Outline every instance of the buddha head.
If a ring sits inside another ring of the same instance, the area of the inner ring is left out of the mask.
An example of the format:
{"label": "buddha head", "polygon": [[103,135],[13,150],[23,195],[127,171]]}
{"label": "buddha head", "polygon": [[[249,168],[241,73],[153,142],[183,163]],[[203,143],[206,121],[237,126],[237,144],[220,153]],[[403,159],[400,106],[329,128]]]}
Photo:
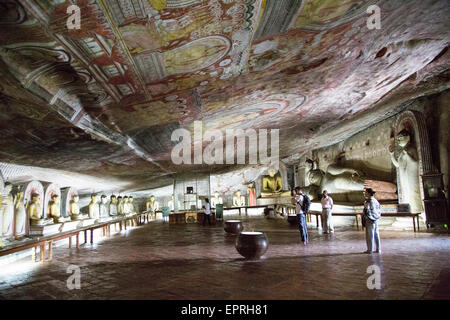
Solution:
{"label": "buddha head", "polygon": [[98,195],[94,193],[94,194],[91,195],[91,202],[95,204],[96,203],[98,202]]}
{"label": "buddha head", "polygon": [[314,170],[309,173],[309,179],[311,184],[314,185],[320,185],[322,180],[322,174],[320,170]]}
{"label": "buddha head", "polygon": [[271,168],[268,169],[268,174],[270,177],[274,177],[276,173],[277,173],[275,169]]}
{"label": "buddha head", "polygon": [[133,196],[129,196],[128,201],[129,203],[133,203],[134,199]]}
{"label": "buddha head", "polygon": [[151,195],[150,198],[150,202],[154,202],[155,198],[154,195]]}
{"label": "buddha head", "polygon": [[123,200],[122,196],[118,196],[117,198],[118,204],[121,204]]}
{"label": "buddha head", "polygon": [[72,201],[74,203],[78,203],[79,201],[79,196],[78,195],[74,195]]}
{"label": "buddha head", "polygon": [[56,194],[55,194],[51,197],[54,204],[59,204],[59,196]]}
{"label": "buddha head", "polygon": [[18,203],[22,201],[23,199],[23,192],[21,191],[19,191],[16,195]]}
{"label": "buddha head", "polygon": [[236,196],[239,198],[241,195],[241,191],[239,190],[237,191],[236,192]]}
{"label": "buddha head", "polygon": [[219,196],[219,192],[217,191],[216,190],[214,194],[215,198],[218,198]]}
{"label": "buddha head", "polygon": [[40,200],[40,195],[37,193],[33,193],[31,197],[31,199],[32,203],[37,204],[39,204]]}
{"label": "buddha head", "polygon": [[12,184],[10,182],[7,182],[4,184],[4,188],[3,193],[6,195],[11,193],[12,189]]}
{"label": "buddha head", "polygon": [[128,203],[128,196],[124,196],[123,199],[123,203]]}
{"label": "buddha head", "polygon": [[106,195],[102,194],[104,195],[101,195],[101,202],[102,204],[106,204],[107,203],[107,199]]}
{"label": "buddha head", "polygon": [[403,148],[409,144],[411,139],[410,133],[405,129],[404,129],[399,132],[397,137],[398,145]]}
{"label": "buddha head", "polygon": [[110,198],[111,205],[112,204],[116,204],[117,203],[117,199],[115,195],[111,195]]}

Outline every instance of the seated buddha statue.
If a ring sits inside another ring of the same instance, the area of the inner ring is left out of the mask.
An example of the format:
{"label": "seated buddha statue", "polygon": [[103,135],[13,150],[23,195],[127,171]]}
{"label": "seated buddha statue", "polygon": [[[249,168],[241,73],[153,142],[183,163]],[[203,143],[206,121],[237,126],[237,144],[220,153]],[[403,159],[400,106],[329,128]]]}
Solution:
{"label": "seated buddha statue", "polygon": [[146,204],[146,211],[156,212],[154,211],[159,210],[159,203],[156,201],[154,196],[152,195],[151,195],[149,200]]}
{"label": "seated buddha statue", "polygon": [[262,179],[262,187],[261,196],[265,197],[266,196],[290,196],[290,191],[286,191],[282,190],[282,180],[280,175],[276,175],[277,172],[273,169],[272,168],[268,169],[268,175],[263,176]]}
{"label": "seated buddha statue", "polygon": [[241,195],[241,192],[242,191],[238,190],[233,197],[233,207],[240,207],[245,206],[245,197]]}
{"label": "seated buddha statue", "polygon": [[[168,207],[169,207],[171,211],[175,211],[175,204],[174,195],[172,195],[171,198],[172,199],[168,201]],[[177,199],[177,210],[180,210],[181,208],[180,203]]]}
{"label": "seated buddha statue", "polygon": [[66,222],[72,220],[68,217],[61,216],[60,206],[61,208],[60,200],[59,196],[55,194],[52,196],[52,200],[49,206],[49,217],[53,218],[54,223],[59,223]]}
{"label": "seated buddha statue", "polygon": [[98,195],[96,194],[92,194],[91,197],[91,202],[90,202],[88,207],[89,209],[89,217],[92,219],[99,219],[100,215],[99,208],[98,199]]}
{"label": "seated buddha statue", "polygon": [[219,196],[219,192],[217,190],[214,194],[214,197],[211,198],[211,206],[212,208],[216,208],[216,205],[219,204],[223,204],[223,198]]}
{"label": "seated buddha statue", "polygon": [[105,194],[101,195],[99,207],[99,214],[100,218],[104,218],[109,217],[108,207],[107,202],[107,198]]}
{"label": "seated buddha statue", "polygon": [[40,195],[36,193],[35,192],[32,196],[31,203],[28,208],[29,212],[30,222],[31,225],[41,226],[44,225],[53,224],[54,222],[52,218],[42,218],[42,209],[40,203]]}
{"label": "seated buddha statue", "polygon": [[125,215],[129,215],[130,213],[129,203],[128,196],[124,196],[123,199],[122,203],[123,207],[123,214]]}
{"label": "seated buddha statue", "polygon": [[122,196],[118,196],[117,199],[117,214],[120,215],[124,215],[123,211],[124,209],[124,205],[123,198]]}
{"label": "seated buddha statue", "polygon": [[115,195],[111,195],[110,199],[109,208],[109,215],[112,216],[116,216],[118,213],[117,203],[117,199]]}
{"label": "seated buddha statue", "polygon": [[73,198],[70,203],[70,214],[71,220],[75,221],[76,220],[81,220],[89,218],[89,216],[85,214],[80,213],[79,198],[79,196],[78,195],[74,195]]}
{"label": "seated buddha statue", "polygon": [[136,208],[135,210],[134,200],[133,196],[129,196],[128,198],[128,202],[130,214],[136,214]]}

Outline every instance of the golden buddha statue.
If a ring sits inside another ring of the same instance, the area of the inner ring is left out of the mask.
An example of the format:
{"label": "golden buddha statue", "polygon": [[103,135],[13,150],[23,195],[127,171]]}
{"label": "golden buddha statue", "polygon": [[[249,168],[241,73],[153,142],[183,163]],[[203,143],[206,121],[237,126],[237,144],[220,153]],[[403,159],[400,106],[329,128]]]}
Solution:
{"label": "golden buddha statue", "polygon": [[233,207],[240,207],[245,206],[245,197],[241,195],[241,192],[242,191],[238,190],[233,197]]}
{"label": "golden buddha statue", "polygon": [[33,225],[39,226],[51,224],[53,223],[53,219],[51,218],[42,218],[42,209],[40,203],[40,195],[36,193],[35,192],[32,196],[31,203],[28,208],[29,212],[30,220],[30,224]]}
{"label": "golden buddha statue", "polygon": [[89,217],[92,219],[99,219],[100,215],[99,214],[98,195],[96,194],[92,194],[91,197],[91,202],[90,202],[88,207],[89,209]]}
{"label": "golden buddha statue", "polygon": [[118,196],[117,199],[117,211],[118,215],[123,215],[124,213],[123,214],[124,205],[123,198],[122,196]]}
{"label": "golden buddha statue", "polygon": [[53,219],[54,223],[60,223],[68,221],[70,221],[70,217],[65,217],[61,216],[60,207],[61,207],[60,200],[59,196],[55,194],[52,196],[52,200],[49,206],[49,217]]}
{"label": "golden buddha statue", "polygon": [[269,169],[268,170],[268,175],[263,176],[262,179],[262,187],[261,196],[265,197],[266,196],[290,196],[290,192],[282,190],[282,180],[280,175],[276,175],[277,172],[273,169],[271,168]]}
{"label": "golden buddha statue", "polygon": [[80,212],[79,201],[79,197],[78,195],[74,195],[72,200],[70,203],[70,214],[71,220],[80,220],[89,218],[89,216],[85,214],[81,214]]}

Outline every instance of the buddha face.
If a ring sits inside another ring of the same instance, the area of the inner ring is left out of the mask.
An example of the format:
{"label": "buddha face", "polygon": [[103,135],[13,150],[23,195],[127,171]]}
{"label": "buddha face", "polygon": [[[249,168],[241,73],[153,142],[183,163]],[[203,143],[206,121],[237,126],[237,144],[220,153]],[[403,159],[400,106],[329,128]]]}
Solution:
{"label": "buddha face", "polygon": [[106,197],[102,197],[101,199],[101,203],[104,204],[108,203],[107,202],[107,198]]}
{"label": "buddha face", "polygon": [[236,196],[239,197],[241,196],[241,191],[238,190],[236,193]]}
{"label": "buddha face", "polygon": [[215,198],[218,198],[219,197],[219,193],[216,191],[214,194]]}
{"label": "buddha face", "polygon": [[18,192],[17,195],[17,201],[21,201],[23,198],[23,192]]}
{"label": "buddha face", "polygon": [[112,204],[116,204],[117,203],[117,199],[118,198],[114,197],[109,198],[112,200],[110,200]]}
{"label": "buddha face", "polygon": [[150,197],[150,202],[154,202],[155,199],[153,195]]}
{"label": "buddha face", "polygon": [[398,144],[399,146],[403,148],[403,147],[407,146],[410,141],[410,135],[406,133],[401,133],[403,134],[399,134],[397,138]]}
{"label": "buddha face", "polygon": [[309,181],[310,179],[311,184],[318,185],[321,183],[322,176],[321,175],[319,172],[313,172],[315,171],[311,172],[309,176]]}
{"label": "buddha face", "polygon": [[273,169],[268,169],[268,173],[270,177],[274,177],[276,173],[277,172]]}
{"label": "buddha face", "polygon": [[38,204],[40,200],[40,196],[38,195],[36,195],[32,197],[32,201],[34,204]]}
{"label": "buddha face", "polygon": [[78,195],[74,195],[73,197],[73,201],[74,203],[78,203],[79,199],[79,196]]}
{"label": "buddha face", "polygon": [[59,202],[59,196],[55,195],[56,196],[52,197],[52,199],[54,203],[54,204],[58,204]]}
{"label": "buddha face", "polygon": [[92,195],[91,198],[92,203],[97,203],[98,201],[98,196],[96,195]]}
{"label": "buddha face", "polygon": [[134,199],[135,198],[129,198],[129,203],[133,203]]}

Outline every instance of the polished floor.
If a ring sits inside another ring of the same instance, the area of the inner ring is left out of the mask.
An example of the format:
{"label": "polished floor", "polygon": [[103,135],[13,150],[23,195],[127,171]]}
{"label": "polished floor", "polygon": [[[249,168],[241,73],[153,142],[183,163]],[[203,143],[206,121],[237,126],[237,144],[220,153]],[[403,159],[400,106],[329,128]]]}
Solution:
{"label": "polished floor", "polygon": [[[248,299],[450,299],[450,238],[448,234],[402,231],[381,231],[382,254],[367,255],[361,252],[366,251],[364,232],[349,228],[338,228],[333,235],[324,235],[311,224],[310,232],[310,245],[305,247],[301,244],[298,230],[283,220],[269,220],[262,218],[243,218],[245,231],[264,231],[269,239],[269,248],[263,259],[248,261],[241,257],[234,248],[235,236],[226,234],[221,225],[203,227],[197,224],[171,225],[155,222],[103,238],[93,244],[87,244],[69,250],[67,244],[54,249],[52,262],[33,263],[26,259],[0,268],[0,299]],[[80,267],[80,289],[68,290],[67,281],[71,274],[66,271],[71,264]],[[371,274],[367,273],[367,267],[377,265],[380,271],[380,289],[368,289],[367,281]]]}

